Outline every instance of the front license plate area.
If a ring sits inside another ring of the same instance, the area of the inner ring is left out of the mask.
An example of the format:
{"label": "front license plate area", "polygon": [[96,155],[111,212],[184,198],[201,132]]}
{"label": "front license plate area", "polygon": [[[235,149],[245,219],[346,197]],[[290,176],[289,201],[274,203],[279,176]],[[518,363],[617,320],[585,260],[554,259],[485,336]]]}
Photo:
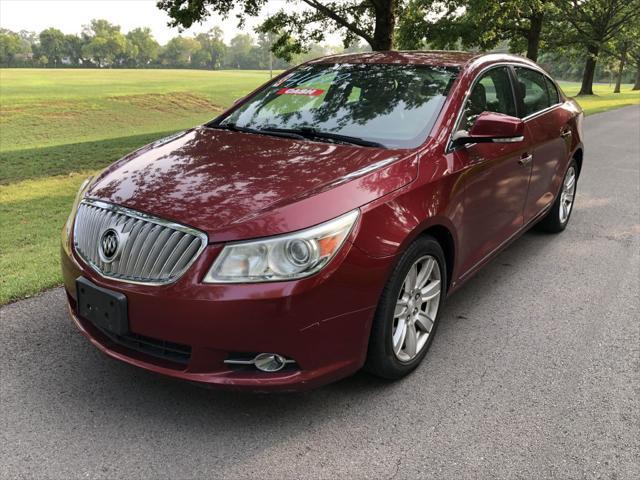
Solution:
{"label": "front license plate area", "polygon": [[124,294],[103,288],[96,285],[83,277],[79,277],[76,281],[76,288],[78,300],[78,314],[82,317],[101,329],[114,334],[122,336],[128,333],[127,299]]}

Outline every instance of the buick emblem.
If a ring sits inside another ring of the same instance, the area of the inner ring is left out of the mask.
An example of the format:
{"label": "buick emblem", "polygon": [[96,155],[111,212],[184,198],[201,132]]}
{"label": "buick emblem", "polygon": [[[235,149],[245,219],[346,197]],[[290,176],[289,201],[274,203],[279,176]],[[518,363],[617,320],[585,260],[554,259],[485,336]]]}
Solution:
{"label": "buick emblem", "polygon": [[99,242],[99,255],[102,261],[106,263],[110,263],[116,259],[122,244],[119,232],[113,228],[108,228],[102,232]]}

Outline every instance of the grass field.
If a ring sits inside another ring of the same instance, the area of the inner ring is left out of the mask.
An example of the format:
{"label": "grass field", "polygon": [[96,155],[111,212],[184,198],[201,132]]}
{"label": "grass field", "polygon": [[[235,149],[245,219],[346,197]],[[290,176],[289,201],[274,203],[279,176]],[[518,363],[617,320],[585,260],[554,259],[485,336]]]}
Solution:
{"label": "grass field", "polygon": [[[59,283],[59,233],[78,187],[86,176],[107,165],[127,152],[169,133],[199,124],[214,117],[232,102],[268,79],[268,72],[250,71],[132,70],[80,70],[0,69],[0,232],[0,304],[30,295]],[[640,102],[640,92],[630,92],[630,86],[624,85],[622,94],[613,95],[609,86],[597,85],[595,98],[578,99],[588,114]],[[563,88],[569,96],[577,92],[578,84],[564,83]]]}
{"label": "grass field", "polygon": [[60,282],[59,263],[59,234],[78,186],[86,176],[107,165],[129,151],[175,131],[194,126],[215,117],[222,109],[268,79],[268,72],[255,71],[125,70],[56,70],[0,69],[0,232],[0,304],[35,293]]}
{"label": "grass field", "polygon": [[[578,102],[584,110],[586,115],[590,115],[613,109],[640,103],[640,91],[631,91],[632,84],[622,85],[621,93],[617,94],[613,94],[613,85],[601,84],[594,84],[594,96],[581,96],[576,98]],[[576,82],[560,82],[560,85],[566,95],[574,97],[580,89],[580,84]]]}

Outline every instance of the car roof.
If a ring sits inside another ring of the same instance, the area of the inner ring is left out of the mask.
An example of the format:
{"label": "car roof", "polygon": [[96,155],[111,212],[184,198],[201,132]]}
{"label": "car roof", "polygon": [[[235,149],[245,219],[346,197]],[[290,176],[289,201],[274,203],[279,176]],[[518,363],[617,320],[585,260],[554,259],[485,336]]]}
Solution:
{"label": "car roof", "polygon": [[529,60],[519,56],[508,54],[501,54],[478,52],[452,51],[434,50],[432,51],[384,51],[357,53],[350,53],[323,57],[307,62],[311,64],[324,63],[340,63],[397,64],[443,66],[448,67],[463,67],[469,64],[480,65],[502,62],[513,62],[532,65],[536,65]]}

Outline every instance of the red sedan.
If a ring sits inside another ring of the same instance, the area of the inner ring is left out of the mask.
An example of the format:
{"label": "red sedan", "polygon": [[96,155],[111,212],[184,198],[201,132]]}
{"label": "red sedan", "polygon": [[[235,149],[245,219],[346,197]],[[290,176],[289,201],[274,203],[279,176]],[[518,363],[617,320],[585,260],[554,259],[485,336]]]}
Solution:
{"label": "red sedan", "polygon": [[70,312],[76,324],[97,348],[113,358],[162,374],[205,384],[254,390],[300,390],[335,381],[363,368],[383,378],[397,379],[413,371],[424,358],[434,337],[445,299],[510,242],[534,225],[549,232],[562,232],[570,218],[583,157],[581,110],[537,64],[517,56],[437,52],[381,52],[320,58],[292,69],[256,90],[209,123],[150,144],[122,158],[82,186],[62,235],[62,265]]}

